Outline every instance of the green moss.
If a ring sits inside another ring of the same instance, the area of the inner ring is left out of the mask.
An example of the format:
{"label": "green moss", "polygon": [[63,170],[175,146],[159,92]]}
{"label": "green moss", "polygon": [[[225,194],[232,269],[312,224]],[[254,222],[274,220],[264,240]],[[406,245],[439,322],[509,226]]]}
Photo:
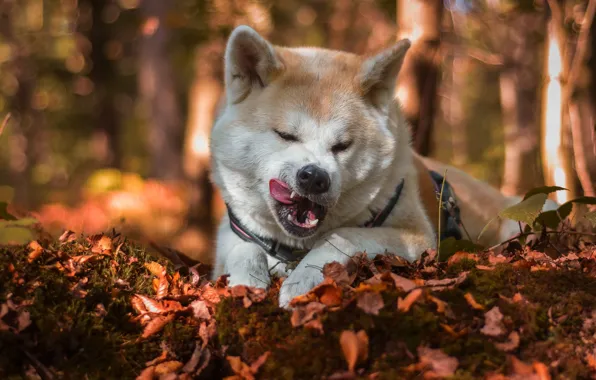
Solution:
{"label": "green moss", "polygon": [[[87,242],[74,243],[61,245],[54,243],[46,245],[48,251],[31,263],[27,261],[28,251],[26,247],[10,248],[0,248],[0,303],[4,303],[10,293],[12,301],[35,300],[27,309],[31,315],[32,325],[17,335],[8,331],[0,332],[0,377],[18,375],[29,362],[21,350],[14,348],[19,346],[23,347],[45,366],[74,378],[135,378],[144,367],[144,363],[161,354],[160,339],[164,339],[183,358],[189,358],[194,347],[196,328],[179,324],[166,327],[160,337],[136,342],[143,327],[129,319],[134,314],[130,304],[130,296],[134,293],[152,294],[151,277],[142,264],[149,261],[158,261],[172,272],[170,265],[160,258],[153,257],[140,248],[124,243],[117,255],[106,255],[83,264],[82,272],[75,277],[68,277],[65,271],[56,269],[56,251],[73,256],[89,253]],[[84,288],[87,292],[84,298],[74,297],[71,287],[83,278],[89,279]],[[13,274],[8,269],[10,263],[23,282],[18,283],[12,282]],[[96,308],[101,303],[107,312],[105,316],[98,315]],[[117,280],[123,281],[124,286],[114,286]]]}
{"label": "green moss", "polygon": [[[329,313],[322,318],[324,334],[300,327],[292,328],[289,322],[290,313],[280,312],[270,300],[246,310],[238,300],[226,300],[219,305],[217,315],[220,344],[229,345],[228,355],[240,355],[249,363],[267,350],[272,353],[259,375],[264,378],[306,379],[330,375],[347,369],[339,343],[339,334],[346,329],[367,331],[370,343],[369,360],[361,366],[369,373],[377,373],[380,379],[415,378],[420,374],[406,371],[408,365],[416,363],[416,348],[422,345],[441,349],[447,354],[459,359],[459,369],[454,378],[461,379],[479,378],[490,372],[506,372],[506,353],[496,348],[495,343],[506,339],[496,339],[485,336],[480,331],[484,324],[484,312],[495,306],[500,307],[508,331],[517,330],[521,336],[521,345],[512,352],[527,362],[535,360],[551,363],[555,345],[569,346],[569,352],[560,365],[564,374],[586,375],[587,367],[574,356],[571,343],[582,324],[577,322],[585,317],[585,310],[596,304],[596,281],[577,272],[533,271],[500,264],[494,271],[476,270],[468,260],[462,260],[457,268],[446,274],[451,277],[459,270],[470,271],[468,280],[458,287],[433,294],[448,304],[453,313],[453,318],[437,312],[435,303],[422,300],[413,305],[408,313],[397,312],[396,301],[400,293],[392,292],[384,294],[385,306],[377,316],[369,315],[352,305],[341,311]],[[551,330],[547,314],[549,310],[566,310],[570,323],[563,322],[556,331]],[[469,291],[477,301],[485,306],[484,311],[472,309],[463,296]],[[513,303],[502,297],[511,298],[519,291],[529,303]],[[442,324],[451,326],[455,331],[468,330],[463,336],[452,336],[443,329]]]}

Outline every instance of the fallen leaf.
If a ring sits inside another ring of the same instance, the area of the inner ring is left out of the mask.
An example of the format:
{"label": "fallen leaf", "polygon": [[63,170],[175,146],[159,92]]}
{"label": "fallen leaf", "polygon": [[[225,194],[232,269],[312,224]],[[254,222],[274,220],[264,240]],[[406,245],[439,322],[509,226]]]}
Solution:
{"label": "fallen leaf", "polygon": [[484,306],[478,303],[475,299],[471,293],[467,292],[464,296],[464,297],[468,303],[473,309],[480,310],[484,310]]}
{"label": "fallen leaf", "polygon": [[74,232],[69,230],[67,230],[63,232],[63,234],[59,237],[59,241],[64,244],[64,243],[68,243],[73,241],[76,240],[76,236]]}
{"label": "fallen leaf", "polygon": [[158,364],[155,369],[155,375],[163,375],[171,373],[175,373],[183,367],[183,363],[182,363],[178,361],[169,361]]}
{"label": "fallen leaf", "polygon": [[368,358],[368,350],[369,340],[365,331],[361,329],[358,333],[348,330],[343,330],[340,336],[340,344],[345,359],[348,365],[349,371],[353,372],[357,364],[364,361]]}
{"label": "fallen leaf", "polygon": [[378,274],[369,279],[364,283],[373,285],[383,283],[390,284],[397,289],[400,289],[406,292],[408,292],[417,287],[416,283],[409,279],[403,277],[391,272],[387,271],[380,274]]}
{"label": "fallen leaf", "polygon": [[150,273],[157,277],[165,276],[166,273],[166,269],[160,264],[157,262],[153,261],[148,263],[144,263],[144,267],[149,270]]}
{"label": "fallen leaf", "polygon": [[418,347],[418,354],[420,363],[424,368],[428,368],[424,375],[425,378],[440,378],[454,375],[459,363],[457,358],[449,356],[439,349],[433,349],[426,347]]}
{"label": "fallen leaf", "polygon": [[328,278],[322,283],[311,290],[312,293],[316,295],[320,303],[330,307],[337,306],[341,304],[342,298],[342,290],[338,286],[332,279]]}
{"label": "fallen leaf", "polygon": [[294,309],[291,318],[291,323],[293,327],[297,327],[302,325],[312,320],[327,307],[323,304],[318,302],[312,302],[303,306],[299,306]]}
{"label": "fallen leaf", "polygon": [[192,309],[193,313],[193,317],[200,320],[201,319],[209,320],[212,318],[206,303],[204,301],[200,300],[195,300],[188,306]]}
{"label": "fallen leaf", "polygon": [[418,288],[413,290],[403,299],[400,297],[398,298],[397,305],[398,310],[402,311],[403,312],[408,312],[413,304],[418,300],[423,293],[422,289]]}
{"label": "fallen leaf", "polygon": [[324,334],[323,324],[322,323],[319,317],[316,318],[311,320],[303,325],[305,329],[306,328],[311,329],[318,331],[320,334]]}
{"label": "fallen leaf", "polygon": [[594,371],[596,371],[596,348],[590,352],[586,353],[585,359],[588,365],[588,367]]}
{"label": "fallen leaf", "polygon": [[429,295],[428,298],[430,300],[436,304],[437,308],[437,312],[441,313],[445,313],[448,307],[447,303],[433,296]]}
{"label": "fallen leaf", "polygon": [[43,253],[43,248],[36,240],[32,241],[28,244],[28,247],[30,251],[27,259],[29,263],[31,263]]}
{"label": "fallen leaf", "polygon": [[152,360],[145,363],[146,366],[154,366],[158,364],[166,361],[168,357],[168,351],[164,349],[159,356]]}
{"label": "fallen leaf", "polygon": [[462,260],[469,260],[478,261],[478,257],[476,254],[459,251],[461,252],[457,252],[451,256],[449,258],[447,261],[447,265],[450,266]]}
{"label": "fallen leaf", "polygon": [[509,335],[507,341],[502,343],[495,343],[495,347],[500,350],[506,352],[511,351],[515,349],[519,346],[520,341],[520,337],[518,333],[516,331],[512,331]]}
{"label": "fallen leaf", "polygon": [[166,316],[158,316],[153,319],[146,325],[144,330],[142,334],[142,338],[146,338],[157,333],[162,330],[165,325],[166,325],[174,319],[174,313]]}
{"label": "fallen leaf", "polygon": [[[162,313],[166,311],[163,306],[159,301],[155,300],[143,295],[137,294],[132,298],[134,299],[135,297],[141,301],[143,305],[147,312],[154,313]],[[135,304],[134,302],[133,306],[136,310]]]}
{"label": "fallen leaf", "polygon": [[158,280],[158,283],[156,293],[156,298],[158,299],[162,299],[166,296],[168,295],[169,285],[170,285],[166,277],[167,276],[160,276]]}
{"label": "fallen leaf", "polygon": [[492,309],[485,313],[485,324],[480,331],[485,335],[496,337],[501,335],[505,333],[505,328],[502,322],[503,316],[498,307],[499,306],[492,307]]}
{"label": "fallen leaf", "polygon": [[155,372],[155,366],[151,366],[146,368],[139,374],[139,376],[135,379],[138,380],[151,380],[154,378]]}
{"label": "fallen leaf", "polygon": [[384,302],[382,297],[379,293],[373,292],[366,292],[358,294],[357,300],[357,306],[361,309],[367,314],[378,315],[380,310],[384,307]]}
{"label": "fallen leaf", "polygon": [[20,332],[27,328],[31,323],[30,313],[28,311],[24,310],[19,313],[17,320],[17,331]]}
{"label": "fallen leaf", "polygon": [[433,288],[433,290],[444,290],[453,288],[458,285],[464,282],[467,278],[469,272],[462,272],[455,278],[449,278],[438,280],[429,280],[424,284]]}
{"label": "fallen leaf", "polygon": [[241,360],[239,356],[227,356],[226,359],[230,365],[233,372],[237,375],[242,379],[247,380],[254,380],[254,377],[250,367]]}
{"label": "fallen leaf", "polygon": [[267,351],[260,356],[250,365],[250,369],[253,374],[256,374],[260,368],[266,361],[270,355],[272,353],[269,351]]}
{"label": "fallen leaf", "polygon": [[93,242],[91,252],[98,254],[111,254],[112,250],[112,239],[105,235],[103,235],[96,240],[95,241],[96,237],[92,237],[89,239]]}
{"label": "fallen leaf", "polygon": [[323,273],[324,277],[330,278],[336,283],[341,286],[347,285],[351,285],[352,281],[353,281],[348,274],[346,267],[338,262],[335,261],[330,263],[325,264],[323,268]]}

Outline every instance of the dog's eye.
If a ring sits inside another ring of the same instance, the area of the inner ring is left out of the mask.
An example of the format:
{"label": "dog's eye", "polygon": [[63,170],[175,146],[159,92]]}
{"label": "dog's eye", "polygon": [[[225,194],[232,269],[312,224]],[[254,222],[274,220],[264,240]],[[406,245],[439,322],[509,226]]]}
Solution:
{"label": "dog's eye", "polygon": [[278,136],[284,140],[291,142],[298,142],[299,140],[297,136],[277,130],[274,129],[274,131]]}
{"label": "dog's eye", "polygon": [[338,153],[342,152],[346,150],[352,145],[352,141],[347,141],[345,142],[338,143],[334,145],[333,145],[331,149],[333,153]]}

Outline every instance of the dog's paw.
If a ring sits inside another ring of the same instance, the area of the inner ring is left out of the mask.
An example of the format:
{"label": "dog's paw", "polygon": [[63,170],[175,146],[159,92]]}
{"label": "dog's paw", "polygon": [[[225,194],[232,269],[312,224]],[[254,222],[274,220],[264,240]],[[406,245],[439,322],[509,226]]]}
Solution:
{"label": "dog's paw", "polygon": [[306,293],[323,281],[324,277],[320,269],[308,267],[302,267],[298,266],[284,281],[280,289],[279,296],[279,306],[288,309],[290,301],[295,297]]}

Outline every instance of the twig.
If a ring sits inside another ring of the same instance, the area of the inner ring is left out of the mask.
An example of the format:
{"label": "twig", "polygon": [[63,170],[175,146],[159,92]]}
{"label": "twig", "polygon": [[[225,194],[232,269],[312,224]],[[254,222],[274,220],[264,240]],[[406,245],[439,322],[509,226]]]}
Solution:
{"label": "twig", "polygon": [[[500,243],[486,249],[483,251],[488,251],[493,250],[501,246],[524,237],[537,234],[537,232],[531,231],[532,232],[522,233],[518,234]],[[596,237],[596,233],[583,232],[571,231],[544,231],[543,229],[542,234],[566,234],[584,236]]]}
{"label": "twig", "polygon": [[11,113],[8,113],[4,118],[1,124],[0,125],[0,134],[1,136],[5,128],[8,124],[11,118]]}
{"label": "twig", "polygon": [[250,276],[255,279],[265,284],[265,285],[269,286],[269,283],[255,276],[251,273],[249,273]]}
{"label": "twig", "polygon": [[32,354],[25,348],[22,346],[18,346],[19,350],[26,356],[30,363],[37,373],[42,380],[51,380],[55,379],[55,375]]}
{"label": "twig", "polygon": [[447,169],[445,169],[445,170],[442,183],[441,188],[438,206],[438,218],[437,239],[437,254],[439,261],[440,259],[440,254],[441,232],[441,225],[442,203],[444,187],[446,181]]}

